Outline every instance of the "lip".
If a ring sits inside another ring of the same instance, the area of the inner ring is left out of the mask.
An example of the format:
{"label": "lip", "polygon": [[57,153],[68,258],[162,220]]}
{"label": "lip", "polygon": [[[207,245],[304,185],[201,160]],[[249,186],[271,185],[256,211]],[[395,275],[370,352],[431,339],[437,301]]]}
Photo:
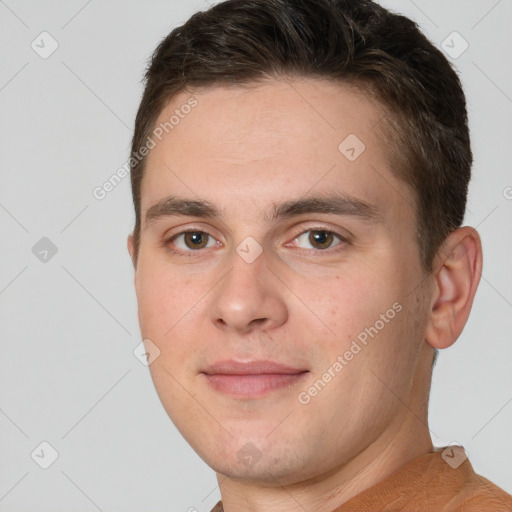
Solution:
{"label": "lip", "polygon": [[205,377],[209,385],[217,391],[234,397],[245,398],[256,398],[295,384],[304,378],[309,371],[303,368],[296,368],[277,362],[266,360],[243,362],[231,360],[221,360],[211,365],[201,372]]}
{"label": "lip", "polygon": [[297,374],[308,370],[304,368],[297,368],[286,365],[282,363],[276,362],[269,360],[258,360],[243,362],[232,360],[220,360],[204,369],[202,372],[211,375],[219,374],[228,375],[247,375],[270,374],[286,374],[284,375]]}

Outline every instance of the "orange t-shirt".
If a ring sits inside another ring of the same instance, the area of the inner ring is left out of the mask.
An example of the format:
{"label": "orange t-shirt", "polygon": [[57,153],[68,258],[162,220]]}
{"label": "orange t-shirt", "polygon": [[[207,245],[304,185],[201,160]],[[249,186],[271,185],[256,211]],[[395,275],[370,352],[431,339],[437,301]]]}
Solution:
{"label": "orange t-shirt", "polygon": [[[447,447],[419,457],[402,467],[380,482],[355,496],[331,512],[480,512],[512,512],[512,496],[482,476],[476,474],[461,447]],[[218,502],[211,512],[223,512],[222,502]]]}

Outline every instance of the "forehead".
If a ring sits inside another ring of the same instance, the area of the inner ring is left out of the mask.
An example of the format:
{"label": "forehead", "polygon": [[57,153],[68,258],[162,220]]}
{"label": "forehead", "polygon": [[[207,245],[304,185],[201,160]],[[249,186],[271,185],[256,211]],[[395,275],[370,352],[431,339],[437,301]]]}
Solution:
{"label": "forehead", "polygon": [[228,203],[245,210],[266,209],[277,202],[305,195],[310,191],[318,194],[336,191],[359,198],[382,209],[408,209],[412,204],[412,194],[408,187],[392,173],[388,163],[386,146],[381,135],[381,121],[386,113],[384,109],[353,87],[320,80],[296,80],[279,79],[243,86],[218,86],[183,92],[173,97],[160,114],[153,132],[155,146],[148,154],[142,188],[141,212],[145,211],[168,194],[206,200],[222,207]]}

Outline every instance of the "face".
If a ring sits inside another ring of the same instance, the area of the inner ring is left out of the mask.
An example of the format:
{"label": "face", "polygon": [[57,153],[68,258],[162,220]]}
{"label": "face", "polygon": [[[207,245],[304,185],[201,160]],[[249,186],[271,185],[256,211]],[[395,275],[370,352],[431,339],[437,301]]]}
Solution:
{"label": "face", "polygon": [[237,479],[273,484],[295,483],[330,473],[373,444],[388,439],[405,412],[397,396],[409,396],[423,345],[426,312],[412,191],[395,177],[387,161],[386,145],[379,134],[382,109],[351,88],[327,82],[273,80],[249,87],[216,87],[177,95],[160,115],[157,126],[182,112],[148,155],[141,200],[142,226],[135,280],[141,330],[148,352],[157,356],[150,365],[152,379],[166,412],[195,451],[216,471]]}

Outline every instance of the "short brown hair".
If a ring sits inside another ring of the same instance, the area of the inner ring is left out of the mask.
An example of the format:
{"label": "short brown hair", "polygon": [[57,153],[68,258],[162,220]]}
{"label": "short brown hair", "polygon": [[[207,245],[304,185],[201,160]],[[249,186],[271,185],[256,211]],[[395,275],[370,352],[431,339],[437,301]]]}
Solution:
{"label": "short brown hair", "polygon": [[162,110],[175,95],[189,87],[225,84],[249,84],[266,78],[295,77],[322,79],[354,85],[384,105],[389,114],[382,124],[388,128],[384,134],[391,146],[390,162],[394,172],[412,188],[415,198],[418,241],[424,270],[430,271],[436,251],[449,233],[461,225],[464,217],[472,161],[465,98],[458,76],[442,53],[428,41],[412,20],[389,11],[370,0],[227,0],[193,16],[183,25],[173,30],[156,48],[145,75],[145,89],[137,115],[132,143],[131,180],[136,219],[134,230],[135,248],[138,253],[141,224],[141,189],[145,160],[132,158],[147,141]]}

